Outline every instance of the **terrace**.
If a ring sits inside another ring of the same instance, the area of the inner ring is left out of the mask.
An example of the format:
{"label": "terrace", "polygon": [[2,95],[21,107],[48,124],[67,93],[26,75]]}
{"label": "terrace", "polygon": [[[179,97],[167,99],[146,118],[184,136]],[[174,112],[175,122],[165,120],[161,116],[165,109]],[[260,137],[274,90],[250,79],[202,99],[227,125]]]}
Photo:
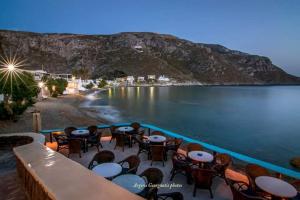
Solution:
{"label": "terrace", "polygon": [[[81,179],[77,177],[77,182],[71,182],[66,181],[67,174],[61,174],[61,176],[55,176],[55,180],[62,188],[56,187],[57,183],[49,189],[54,193],[50,199],[67,199],[60,197],[68,196],[67,192],[76,194],[75,187],[82,188],[85,184],[85,179],[82,174],[89,172],[86,176],[90,178],[86,180],[86,184],[89,184],[91,180],[96,180],[93,187],[86,191],[80,191],[80,194],[85,194],[87,199],[94,199],[95,195],[94,192],[99,193],[97,187],[108,196],[101,194],[97,199],[104,199],[108,198],[113,199],[120,198],[105,189],[112,191],[118,191],[123,195],[123,199],[139,199],[138,195],[133,195],[123,188],[111,183],[111,180],[107,180],[94,173],[88,169],[89,164],[95,154],[98,152],[96,147],[89,147],[87,152],[81,152],[81,157],[75,153],[69,155],[68,149],[63,149],[59,151],[62,154],[54,153],[58,156],[58,160],[64,159],[68,160],[67,155],[72,160],[81,165],[77,170],[78,176],[82,178],[80,185],[78,182]],[[162,131],[167,138],[182,138],[184,142],[177,151],[186,155],[187,143],[197,143],[202,145],[205,149],[204,151],[214,155],[217,153],[226,153],[232,157],[233,162],[226,170],[226,176],[228,180],[242,181],[249,184],[249,182],[242,164],[251,163],[259,165],[267,169],[272,177],[280,177],[291,182],[300,177],[300,173],[252,158],[198,141],[183,136],[148,124],[142,124],[141,130],[145,131],[145,137],[151,135],[153,131]],[[176,175],[172,181],[170,181],[171,175],[171,171],[173,167],[172,158],[172,152],[168,152],[164,167],[162,162],[153,162],[151,167],[151,160],[148,159],[147,154],[141,153],[139,157],[141,161],[136,173],[138,175],[150,168],[159,168],[163,173],[163,179],[161,184],[165,185],[178,184],[179,187],[167,188],[169,187],[162,187],[158,189],[158,194],[174,192],[179,192],[184,195],[184,199],[211,199],[209,190],[197,189],[196,198],[193,195],[194,184],[188,184],[185,176],[180,174]],[[133,147],[125,146],[124,151],[119,147],[115,147],[116,143],[114,140],[111,142],[110,126],[102,125],[97,128],[102,132],[101,143],[103,147],[99,151],[107,150],[112,151],[115,156],[114,162],[118,162],[132,155],[137,155],[139,148],[137,143],[132,145]],[[217,176],[213,179],[212,190],[215,199],[234,199],[229,185],[227,185],[223,178]],[[46,146],[54,150],[57,150],[57,144],[53,138],[53,133],[59,133],[63,131],[62,129],[56,129],[54,130],[44,130],[40,132],[46,136]],[[73,167],[73,163],[66,162],[63,172],[65,173],[72,172],[67,176],[71,176],[73,170],[79,166]],[[49,177],[40,173],[47,180],[45,185],[48,185]],[[17,150],[16,154],[22,157],[22,150]],[[127,126],[130,124],[116,124],[117,127]],[[63,190],[64,195],[55,195],[55,193],[61,194]],[[72,166],[69,171],[67,167],[68,165]],[[81,199],[79,196],[75,199]],[[72,187],[74,189],[69,191]],[[84,127],[79,130],[85,129]],[[40,176],[35,174],[36,177]],[[60,156],[61,154],[66,156]],[[64,166],[60,164],[60,167]],[[48,174],[51,175],[50,171]],[[64,183],[65,185],[60,185]],[[61,171],[62,169],[57,170]]]}

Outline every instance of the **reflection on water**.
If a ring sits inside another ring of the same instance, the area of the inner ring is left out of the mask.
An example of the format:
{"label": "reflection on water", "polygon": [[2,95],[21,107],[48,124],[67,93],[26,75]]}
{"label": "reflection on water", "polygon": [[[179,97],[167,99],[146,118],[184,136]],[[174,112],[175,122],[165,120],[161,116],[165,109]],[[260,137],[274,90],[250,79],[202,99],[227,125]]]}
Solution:
{"label": "reflection on water", "polygon": [[119,110],[121,116],[114,122],[127,121],[139,121],[149,123],[201,140],[264,160],[287,167],[289,166],[288,162],[291,157],[300,155],[299,145],[300,137],[300,125],[299,121],[300,117],[300,87],[295,86],[279,87],[202,87],[195,86],[191,87],[149,87],[115,88],[111,96],[104,93],[102,96],[106,100],[108,105]]}

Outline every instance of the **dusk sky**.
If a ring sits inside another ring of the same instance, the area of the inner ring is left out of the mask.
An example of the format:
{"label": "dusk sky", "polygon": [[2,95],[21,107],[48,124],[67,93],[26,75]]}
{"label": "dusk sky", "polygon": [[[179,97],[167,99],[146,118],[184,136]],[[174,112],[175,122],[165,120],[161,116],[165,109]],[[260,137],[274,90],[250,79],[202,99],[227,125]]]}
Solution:
{"label": "dusk sky", "polygon": [[246,52],[270,57],[273,63],[281,67],[289,73],[300,76],[300,0],[209,0],[205,1],[199,0],[78,0],[1,0],[0,5],[1,9],[0,16],[0,29],[40,32],[74,33],[93,34],[109,34],[121,32],[140,32],[144,31],[170,34],[196,42],[221,44],[229,48]]}

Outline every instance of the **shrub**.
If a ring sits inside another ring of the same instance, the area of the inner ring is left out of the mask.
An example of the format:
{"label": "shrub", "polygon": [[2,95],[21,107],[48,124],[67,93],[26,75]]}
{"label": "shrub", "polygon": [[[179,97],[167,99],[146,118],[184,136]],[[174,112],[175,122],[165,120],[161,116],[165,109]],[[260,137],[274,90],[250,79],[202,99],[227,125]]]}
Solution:
{"label": "shrub", "polygon": [[58,95],[62,95],[66,88],[68,84],[68,82],[64,79],[59,79],[47,78],[43,80],[46,82],[46,86],[48,87],[50,94],[53,97],[57,97]]}
{"label": "shrub", "polygon": [[90,83],[86,85],[85,88],[88,89],[92,89],[94,85],[93,83]]}
{"label": "shrub", "polygon": [[106,86],[107,84],[107,82],[103,79],[99,82],[98,87],[98,88],[102,88]]}
{"label": "shrub", "polygon": [[4,94],[4,101],[0,105],[1,116],[0,117],[2,119],[12,119],[17,117],[15,116],[22,114],[26,109],[26,108],[34,103],[34,98],[38,95],[39,91],[38,85],[31,74],[27,72],[22,71],[14,72],[7,74],[4,70],[0,74],[0,94]]}

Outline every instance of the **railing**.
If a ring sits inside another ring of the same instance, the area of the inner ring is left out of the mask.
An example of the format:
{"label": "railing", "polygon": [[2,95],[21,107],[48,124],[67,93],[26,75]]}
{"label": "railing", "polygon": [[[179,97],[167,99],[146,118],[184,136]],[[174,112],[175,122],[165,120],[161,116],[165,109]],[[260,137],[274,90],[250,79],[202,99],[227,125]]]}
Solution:
{"label": "railing", "polygon": [[[153,130],[160,131],[170,136],[178,138],[181,138],[187,142],[196,143],[197,143],[210,150],[214,152],[221,153],[225,153],[230,155],[234,158],[243,161],[247,163],[251,163],[259,165],[268,169],[275,172],[291,177],[295,178],[300,179],[300,172],[295,171],[291,169],[289,169],[270,163],[260,160],[235,152],[229,150],[213,145],[197,140],[184,136],[180,134],[169,131],[155,126],[150,124],[141,124],[142,127],[148,129],[150,134],[150,130]],[[39,133],[45,134],[50,133],[57,131],[63,131],[63,129],[54,129],[50,130],[43,130]],[[111,126],[109,125],[98,125],[98,128],[101,129],[109,128]],[[117,126],[126,126],[131,124],[129,123],[118,123],[113,125]],[[85,129],[88,127],[81,127],[78,129]]]}

